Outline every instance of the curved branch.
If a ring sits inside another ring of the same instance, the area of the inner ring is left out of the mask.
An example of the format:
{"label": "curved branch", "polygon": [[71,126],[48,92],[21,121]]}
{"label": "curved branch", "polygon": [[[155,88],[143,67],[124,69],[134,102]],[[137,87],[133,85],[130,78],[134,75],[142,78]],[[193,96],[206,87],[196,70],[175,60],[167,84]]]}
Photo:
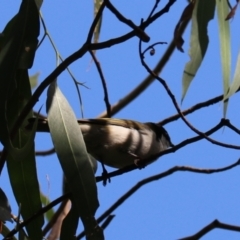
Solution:
{"label": "curved branch", "polygon": [[52,149],[41,151],[35,151],[35,155],[38,156],[47,156],[55,153],[55,149],[54,148],[50,148]]}
{"label": "curved branch", "polygon": [[36,213],[24,221],[20,223],[19,224],[17,229],[14,228],[11,232],[7,233],[9,234],[2,240],[6,240],[11,239],[12,236],[18,232],[24,227],[30,223],[32,221],[38,217],[42,215],[49,210],[55,206],[60,203],[64,200],[70,197],[71,194],[69,193],[67,193],[58,198],[53,201],[46,206],[42,208]]}
{"label": "curved branch", "polygon": [[240,232],[240,226],[232,225],[220,222],[217,219],[215,220],[206,226],[198,232],[195,234],[191,236],[179,239],[180,240],[194,240],[199,239],[206,234],[216,228],[218,228],[228,230]]}
{"label": "curved branch", "polygon": [[193,131],[207,140],[212,143],[223,147],[235,149],[240,149],[240,146],[229,144],[223,143],[215,140],[209,137],[202,132],[197,129],[192,125],[189,122],[184,116],[181,111],[179,106],[174,95],[170,89],[165,81],[154,73],[149,67],[144,60],[144,56],[142,53],[141,46],[142,48],[142,43],[140,40],[139,45],[139,53],[142,65],[143,65],[149,74],[150,74],[158,80],[164,88],[172,101],[172,102],[174,106],[181,118],[188,127]]}
{"label": "curved branch", "polygon": [[93,52],[94,51],[89,51],[92,57],[97,68],[98,72],[99,73],[103,88],[104,94],[104,100],[106,105],[107,113],[107,117],[110,118],[112,114],[111,113],[111,106],[109,102],[108,92],[107,87],[106,81],[103,74],[100,64],[95,55]]}
{"label": "curved branch", "polygon": [[[121,99],[116,103],[111,106],[111,114],[113,115],[117,113],[122,109],[128,104],[136,98],[149,86],[155,81],[155,79],[150,73],[140,84],[123,98]],[[174,39],[172,39],[167,49],[153,70],[156,75],[158,75],[162,70],[163,69],[176,48]],[[188,22],[185,22],[185,23],[181,25],[181,27],[179,31],[182,33],[184,32],[187,26]],[[107,112],[105,111],[99,115],[98,114],[98,118],[99,118],[107,117]]]}
{"label": "curved branch", "polygon": [[[151,182],[159,180],[172,174],[179,171],[185,171],[198,173],[205,174],[211,174],[225,171],[240,165],[240,159],[238,159],[238,161],[228,166],[223,168],[211,169],[203,169],[195,168],[184,166],[176,166],[166,171],[161,173],[142,180],[129,190],[122,196],[110,207],[97,219],[98,223],[102,221],[114,211],[124,202],[132,195],[137,191],[143,186]],[[199,238],[194,238],[197,239]]]}
{"label": "curved branch", "polygon": [[137,35],[141,40],[145,42],[149,42],[150,41],[150,37],[140,28],[134,24],[131,20],[125,18],[112,4],[109,0],[104,0],[104,4],[105,3],[107,8],[118,18],[118,20],[124,23],[130,27],[135,31]]}

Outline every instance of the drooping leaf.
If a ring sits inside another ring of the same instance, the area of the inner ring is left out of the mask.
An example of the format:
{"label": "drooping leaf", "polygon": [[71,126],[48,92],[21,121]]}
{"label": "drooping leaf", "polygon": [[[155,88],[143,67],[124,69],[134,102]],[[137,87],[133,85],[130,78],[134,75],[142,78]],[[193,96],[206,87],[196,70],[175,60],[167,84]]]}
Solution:
{"label": "drooping leaf", "polygon": [[[31,60],[25,61],[26,57],[22,58],[22,55],[29,43],[37,42],[37,37],[39,30],[39,17],[38,10],[34,1],[28,0],[23,0],[19,12],[7,25],[1,35],[0,44],[0,124],[1,122],[0,140],[6,145],[15,147],[8,150],[7,166],[11,184],[16,200],[21,206],[21,214],[24,220],[29,218],[41,208],[39,189],[36,171],[34,145],[33,140],[29,141],[29,133],[26,133],[21,127],[16,134],[16,138],[10,143],[9,132],[22,109],[31,96],[28,74],[26,69],[19,70],[21,59],[25,62],[24,68],[28,68],[32,63],[34,55],[32,55]],[[42,216],[33,221],[26,227],[29,235],[33,239],[42,239],[42,233],[41,228],[44,223]],[[22,148],[24,145],[29,153],[21,156],[13,157],[13,153],[14,148]],[[33,117],[30,112],[28,117]]]}
{"label": "drooping leaf", "polygon": [[35,0],[36,5],[38,9],[39,11],[43,2],[43,0]]}
{"label": "drooping leaf", "polygon": [[11,215],[11,208],[9,204],[8,200],[5,194],[1,188],[0,189],[0,221],[5,222],[5,221],[9,221],[12,222]]}
{"label": "drooping leaf", "polygon": [[94,217],[96,210],[99,206],[97,196],[97,191],[95,179],[93,171],[86,148],[81,131],[79,127],[75,116],[71,108],[63,94],[61,92],[56,83],[53,83],[49,86],[47,100],[47,107],[49,126],[51,135],[55,149],[73,197],[73,204],[75,204],[84,226],[88,239],[104,239],[102,231],[97,225],[97,223]]}
{"label": "drooping leaf", "polygon": [[77,231],[79,217],[77,209],[75,204],[72,204],[71,208],[65,219],[63,220],[60,237],[60,240],[66,240],[64,239],[75,240],[76,238],[76,229]]}
{"label": "drooping leaf", "polygon": [[180,31],[181,27],[181,25],[187,22],[191,19],[193,10],[194,9],[195,1],[193,1],[189,3],[184,10],[175,28],[174,33],[174,40],[176,47],[179,51],[184,52],[182,46],[184,42],[183,38],[182,37],[182,32]]}
{"label": "drooping leaf", "polygon": [[[41,194],[41,201],[44,207],[45,206],[47,205],[51,202],[48,197],[42,193]],[[45,215],[48,221],[50,221],[52,218],[54,214],[54,209],[52,209],[48,210],[45,214]]]}
{"label": "drooping leaf", "polygon": [[[94,43],[98,43],[100,33],[102,21],[102,16],[100,17],[95,29],[94,30]],[[94,0],[94,17],[95,17],[99,9],[103,2],[103,0]]]}
{"label": "drooping leaf", "polygon": [[[34,141],[31,136],[32,132],[25,130],[24,126],[19,129],[14,140],[12,141],[13,147],[20,151],[27,151],[27,154],[22,153],[18,155],[13,153],[12,155],[11,148],[7,158],[7,167],[13,192],[18,204],[21,205],[21,214],[24,220],[26,220],[37,212],[41,207],[40,194],[36,168],[34,145]],[[15,78],[17,87],[10,98],[7,103],[7,112],[6,116],[9,127],[11,128],[16,118],[28,101],[31,96],[31,90],[27,70],[17,70]],[[42,227],[44,222],[43,215],[30,222],[26,227],[29,237],[33,239],[42,239]],[[32,117],[34,113],[30,112],[28,118]],[[24,125],[28,123],[26,118]]]}
{"label": "drooping leaf", "polygon": [[182,81],[182,101],[183,101],[191,82],[195,76],[202,62],[204,57],[207,50],[209,40],[207,32],[207,28],[209,21],[213,18],[214,14],[215,6],[215,0],[203,0],[199,1],[196,1],[192,16],[192,20],[191,35],[189,55],[191,59],[185,66]]}
{"label": "drooping leaf", "polygon": [[230,97],[239,89],[240,85],[240,52],[239,52],[236,66],[234,74],[233,81],[231,85],[223,99],[224,101],[228,99]]}
{"label": "drooping leaf", "polygon": [[[223,79],[223,88],[224,96],[226,96],[229,89],[230,76],[231,70],[231,53],[230,38],[230,34],[229,21],[225,21],[225,19],[229,11],[227,1],[217,0],[216,1],[218,20],[219,30],[220,46],[221,60]],[[224,101],[224,107],[223,112],[225,118],[226,115],[227,108],[228,104],[228,101]]]}
{"label": "drooping leaf", "polygon": [[30,83],[32,89],[36,87],[38,84],[38,79],[40,74],[38,71],[37,73],[29,77]]}
{"label": "drooping leaf", "polygon": [[[34,1],[30,0],[23,0],[18,14],[11,19],[1,34],[0,43],[0,108],[0,112],[4,112],[5,104],[7,97],[10,96],[15,87],[14,77],[16,71],[19,66],[28,68],[31,67],[34,55],[35,50],[33,46],[37,41],[37,37],[39,33],[39,17],[38,10]],[[25,52],[27,52],[27,58]]]}

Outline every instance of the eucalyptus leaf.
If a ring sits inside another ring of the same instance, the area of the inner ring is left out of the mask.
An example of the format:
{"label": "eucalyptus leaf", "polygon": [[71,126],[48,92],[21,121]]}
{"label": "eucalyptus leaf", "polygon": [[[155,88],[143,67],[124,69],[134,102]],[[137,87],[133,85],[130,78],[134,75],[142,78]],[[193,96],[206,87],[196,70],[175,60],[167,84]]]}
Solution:
{"label": "eucalyptus leaf", "polygon": [[195,6],[193,11],[192,20],[191,33],[190,46],[189,55],[191,59],[185,66],[182,81],[182,102],[189,87],[199,68],[202,62],[208,47],[209,40],[207,32],[207,27],[209,22],[214,16],[215,4],[215,0],[202,0],[200,1],[196,1]]}
{"label": "eucalyptus leaf", "polygon": [[75,205],[73,203],[72,206],[69,212],[66,217],[63,221],[62,227],[61,230],[60,240],[64,240],[66,239],[71,240],[75,240],[76,238],[76,232],[78,224],[79,217],[78,212]]}
{"label": "eucalyptus leaf", "polygon": [[[30,0],[23,0],[21,6],[17,15],[12,18],[6,26],[4,30],[1,34],[0,43],[0,112],[3,113],[5,112],[5,103],[7,99],[11,95],[15,88],[15,74],[18,67],[23,65],[29,67],[31,66],[33,59],[35,50],[34,50],[33,45],[36,45],[38,35],[40,26],[39,21],[39,15],[38,10],[34,1]],[[23,57],[24,52],[27,52],[28,57]],[[0,122],[2,117],[0,115]],[[1,141],[1,135],[0,138]]]}
{"label": "eucalyptus leaf", "polygon": [[33,75],[29,77],[31,88],[32,89],[34,89],[38,84],[38,80],[40,73],[38,72]]}
{"label": "eucalyptus leaf", "polygon": [[[26,119],[23,126],[21,126],[12,142],[12,147],[7,146],[8,153],[7,162],[7,168],[13,192],[18,204],[21,205],[21,214],[24,220],[25,220],[31,217],[42,207],[40,199],[39,183],[38,182],[35,158],[34,139],[35,130],[26,131],[24,126],[29,122]],[[6,105],[7,109],[6,117],[9,128],[11,129],[18,115],[29,100],[31,96],[31,90],[27,70],[17,70],[15,78],[16,84],[16,88]],[[30,222],[26,227],[29,237],[36,240],[42,239],[42,227],[44,223],[44,219],[43,216],[39,216],[38,218]],[[26,118],[30,118],[34,115],[31,111]]]}
{"label": "eucalyptus leaf", "polygon": [[[216,1],[218,20],[219,32],[220,46],[221,60],[223,79],[223,93],[225,97],[228,93],[230,80],[231,66],[231,55],[230,36],[230,32],[229,21],[224,20],[228,14],[229,10],[229,7],[227,1],[217,0]],[[226,116],[228,103],[225,99],[224,104],[223,114],[225,118]]]}
{"label": "eucalyptus leaf", "polygon": [[230,97],[239,89],[240,85],[240,52],[239,52],[236,66],[234,74],[233,81],[229,89],[225,95],[224,97],[224,101],[228,99]]}
{"label": "eucalyptus leaf", "polygon": [[[94,43],[98,43],[100,34],[101,27],[102,21],[102,15],[99,19],[99,20],[94,30]],[[94,17],[95,17],[99,9],[103,2],[103,0],[94,0]]]}
{"label": "eucalyptus leaf", "polygon": [[77,120],[67,100],[57,86],[56,81],[49,86],[47,96],[47,108],[49,127],[55,150],[58,157],[73,197],[72,202],[75,204],[84,226],[88,239],[95,239],[91,237],[97,236],[100,239],[104,239],[102,231],[97,225],[97,223],[94,217],[96,211],[99,205],[97,195],[97,189],[94,174],[82,135],[81,130],[78,125]]}

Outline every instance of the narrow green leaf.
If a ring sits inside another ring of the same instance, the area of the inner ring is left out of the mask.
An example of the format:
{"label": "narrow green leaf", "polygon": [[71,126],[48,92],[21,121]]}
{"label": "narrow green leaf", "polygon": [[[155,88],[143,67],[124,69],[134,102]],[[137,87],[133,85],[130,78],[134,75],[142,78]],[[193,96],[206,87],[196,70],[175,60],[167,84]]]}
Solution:
{"label": "narrow green leaf", "polygon": [[[12,188],[16,199],[18,204],[21,205],[21,214],[24,220],[28,219],[30,217],[36,213],[41,207],[40,194],[36,168],[35,158],[34,143],[32,138],[31,137],[32,132],[26,131],[24,127],[21,127],[12,143],[15,148],[21,149],[21,147],[24,152],[24,147],[28,142],[29,146],[26,148],[27,154],[23,158],[24,154],[15,155],[10,152],[7,158],[7,167]],[[23,108],[31,96],[31,90],[27,70],[18,70],[15,77],[16,81],[16,88],[11,97],[7,103],[7,121],[10,128],[11,128],[18,114]],[[42,228],[44,221],[43,216],[41,216],[33,221],[28,225],[26,226],[28,234],[30,238],[38,240],[42,239]],[[33,113],[29,113],[28,118],[32,117]],[[32,143],[29,143],[29,139],[32,139]],[[25,124],[28,123],[26,118]]]}
{"label": "narrow green leaf", "polygon": [[76,232],[78,224],[79,217],[77,209],[75,205],[76,204],[72,204],[72,206],[68,214],[64,220],[63,221],[63,222],[61,230],[60,240],[66,240],[64,239],[72,240],[76,240]]}
{"label": "narrow green leaf", "polygon": [[38,84],[38,80],[40,73],[38,72],[33,75],[29,77],[31,78],[29,78],[31,87],[33,90]]}
{"label": "narrow green leaf", "polygon": [[239,52],[236,66],[234,74],[233,81],[229,89],[229,90],[224,97],[224,101],[228,99],[230,97],[239,89],[240,85],[240,52]]}
{"label": "narrow green leaf", "polygon": [[192,20],[191,34],[190,45],[189,55],[191,59],[185,66],[182,81],[182,102],[189,87],[199,68],[202,62],[208,47],[209,40],[207,32],[207,27],[209,22],[214,16],[215,4],[215,0],[203,0],[199,1],[196,1],[195,6],[193,11]]}
{"label": "narrow green leaf", "polygon": [[[12,92],[15,87],[14,77],[16,70],[19,66],[19,62],[24,51],[32,52],[31,53],[33,59],[32,51],[30,51],[32,48],[32,46],[29,47],[28,44],[32,44],[38,40],[36,38],[39,31],[39,17],[38,10],[34,1],[30,0],[23,0],[20,9],[18,13],[7,25],[1,35],[0,44],[0,112],[5,112],[5,103],[7,98]],[[31,59],[28,59],[28,63],[31,64]],[[33,33],[29,32],[33,31]]]}
{"label": "narrow green leaf", "polygon": [[[230,32],[229,21],[225,20],[229,12],[229,9],[227,1],[220,0],[216,0],[217,10],[218,20],[219,32],[220,46],[221,60],[223,79],[223,93],[225,97],[228,93],[230,80],[231,64],[231,55],[230,36]],[[228,101],[224,101],[224,105],[223,114],[225,118],[226,116],[227,109],[228,103]]]}
{"label": "narrow green leaf", "polygon": [[[99,19],[99,20],[94,31],[94,43],[98,43],[99,38],[100,34],[101,27],[102,21],[102,15]],[[94,17],[95,17],[99,9],[103,2],[103,0],[94,0]]]}
{"label": "narrow green leaf", "polygon": [[94,239],[91,237],[97,236],[95,239],[104,239],[101,229],[97,225],[97,223],[94,217],[96,211],[98,207],[97,190],[95,179],[93,171],[80,128],[78,125],[77,120],[67,100],[61,92],[56,83],[53,83],[49,86],[47,100],[47,107],[49,126],[51,135],[55,149],[70,189],[73,195],[73,202],[77,208],[85,229],[87,236],[91,236],[87,239]]}
{"label": "narrow green leaf", "polygon": [[43,0],[35,0],[36,5],[38,9],[39,11],[43,2]]}
{"label": "narrow green leaf", "polygon": [[[31,133],[25,132],[23,127],[20,128],[13,142],[10,142],[9,133],[8,129],[11,129],[19,114],[31,96],[31,92],[27,70],[19,70],[20,62],[22,57],[26,69],[31,66],[34,55],[30,59],[23,56],[23,52],[31,50],[30,43],[37,42],[37,37],[39,30],[39,17],[38,10],[34,1],[30,0],[23,0],[18,13],[7,25],[1,35],[0,42],[0,123],[1,125],[0,140],[9,146],[13,145],[14,148],[8,148],[9,153],[7,159],[7,166],[12,189],[18,204],[21,205],[21,214],[24,220],[30,217],[38,211],[41,207],[39,188],[37,177],[35,159],[34,144],[33,139],[29,139]],[[44,221],[42,216],[33,221],[26,227],[30,238],[38,240],[42,239],[42,233],[41,229]],[[25,145],[29,153],[24,156],[15,156],[13,153],[15,148],[21,149]],[[29,113],[28,117],[32,117],[32,113]]]}
{"label": "narrow green leaf", "polygon": [[[42,193],[41,192],[40,198],[41,196],[41,201],[44,207],[45,206],[47,205],[51,202],[48,197]],[[45,215],[48,221],[50,221],[54,215],[54,209],[52,208],[46,212]]]}

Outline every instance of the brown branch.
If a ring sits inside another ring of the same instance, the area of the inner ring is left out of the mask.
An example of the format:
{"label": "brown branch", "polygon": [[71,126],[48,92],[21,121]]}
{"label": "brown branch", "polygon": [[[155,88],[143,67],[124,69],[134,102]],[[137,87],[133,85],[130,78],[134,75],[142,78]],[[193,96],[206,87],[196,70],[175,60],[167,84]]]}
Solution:
{"label": "brown branch", "polygon": [[139,53],[142,65],[143,65],[149,74],[152,74],[153,77],[159,81],[166,91],[172,101],[172,102],[174,106],[181,118],[190,129],[199,135],[203,137],[210,142],[216,145],[217,145],[228,148],[236,149],[240,149],[240,146],[229,144],[217,141],[209,137],[202,132],[197,129],[192,125],[190,123],[184,116],[181,111],[179,106],[174,95],[170,89],[165,81],[154,73],[149,67],[144,60],[144,56],[141,49],[142,47],[142,43],[140,40],[139,45]]}
{"label": "brown branch", "polygon": [[225,126],[229,127],[229,128],[238,134],[240,134],[240,130],[230,123],[230,120],[226,119],[226,121]]}
{"label": "brown branch", "polygon": [[[110,215],[106,217],[106,219],[100,227],[104,230],[106,229],[106,228],[111,222],[115,216],[116,215]],[[81,239],[86,235],[85,232],[81,232],[76,238],[77,240]]]}
{"label": "brown branch", "polygon": [[198,232],[195,234],[191,236],[179,239],[180,240],[194,240],[199,239],[207,233],[211,231],[216,228],[218,228],[228,230],[240,232],[240,226],[232,225],[220,222],[217,219],[215,220],[206,226]]}
{"label": "brown branch", "polygon": [[[120,37],[105,41],[105,42],[98,43],[92,44],[91,45],[89,49],[92,50],[97,50],[107,48],[112,46],[126,41],[133,37],[137,34],[135,30],[132,31]],[[169,11],[171,7],[176,1],[177,0],[169,0],[165,7],[163,8],[158,12],[150,18],[140,24],[139,28],[144,29],[157,19]]]}
{"label": "brown branch", "polygon": [[[203,102],[201,102],[195,105],[190,108],[183,111],[181,113],[185,116],[198,110],[202,108],[207,107],[211,105],[215,104],[223,100],[223,95],[220,95],[218,96]],[[164,121],[158,122],[162,125],[164,125],[170,122],[178,120],[178,119],[182,117],[178,113],[174,115],[163,120]]]}
{"label": "brown branch", "polygon": [[95,55],[93,52],[94,51],[89,51],[93,59],[96,66],[101,79],[102,84],[104,92],[104,100],[106,105],[107,113],[107,117],[110,118],[111,116],[111,106],[109,102],[107,86],[106,81],[103,74],[100,64]]}
{"label": "brown branch", "polygon": [[106,5],[105,6],[105,2],[102,2],[102,3],[97,13],[91,26],[87,37],[86,43],[90,44],[91,42],[91,41],[93,34],[98,22],[99,22],[99,20],[101,17],[104,9]]}
{"label": "brown branch", "polygon": [[55,149],[53,148],[48,150],[42,151],[35,151],[35,155],[38,156],[47,156],[55,153]]}
{"label": "brown branch", "polygon": [[107,8],[118,18],[118,20],[124,23],[130,27],[134,30],[135,30],[136,34],[141,40],[145,42],[149,42],[150,41],[150,37],[139,27],[134,24],[131,20],[125,18],[112,4],[109,0],[104,0],[104,4],[105,3]]}
{"label": "brown branch", "polygon": [[146,18],[149,19],[151,17],[157,8],[160,1],[161,0],[155,0],[155,3],[148,17]]}
{"label": "brown branch", "polygon": [[[116,103],[111,106],[111,111],[112,115],[116,114],[118,112],[122,109],[128,104],[136,98],[149,86],[155,81],[155,79],[150,73],[139,85],[123,98]],[[154,69],[154,73],[159,74],[165,66],[175,49],[175,44],[174,39],[172,39],[170,44],[158,63],[157,64]],[[184,32],[186,28],[188,23],[186,21],[185,25],[181,25],[181,30],[178,31]],[[107,112],[105,111],[99,115],[98,114],[98,118],[102,118],[107,116]]]}
{"label": "brown branch", "polygon": [[29,218],[24,221],[20,223],[19,224],[17,229],[14,228],[13,230],[8,233],[8,235],[2,240],[6,240],[8,239],[18,232],[32,221],[38,217],[42,215],[49,210],[55,206],[60,203],[64,200],[69,198],[71,194],[69,193],[67,193],[56,199],[50,203],[46,206],[42,208],[36,213]]}
{"label": "brown branch", "polygon": [[166,171],[161,173],[142,180],[129,190],[122,196],[110,207],[97,219],[98,223],[99,223],[108,216],[114,211],[124,202],[132,195],[143,186],[151,182],[159,180],[172,174],[179,171],[185,171],[198,173],[205,174],[211,174],[225,171],[240,165],[240,160],[239,158],[236,162],[226,167],[214,169],[202,169],[184,166],[176,166]]}

